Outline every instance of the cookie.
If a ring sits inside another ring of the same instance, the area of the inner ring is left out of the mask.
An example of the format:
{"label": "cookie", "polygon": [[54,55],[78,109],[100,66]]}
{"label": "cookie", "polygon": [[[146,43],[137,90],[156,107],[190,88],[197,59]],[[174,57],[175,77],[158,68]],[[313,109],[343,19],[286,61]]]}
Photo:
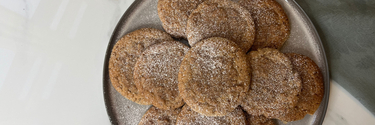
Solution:
{"label": "cookie", "polygon": [[302,87],[301,92],[298,97],[299,97],[299,99],[297,105],[286,113],[286,114],[278,117],[276,118],[285,122],[296,121],[304,118],[306,114],[314,114],[314,113],[318,108],[323,98],[324,92],[323,77],[318,66],[308,57],[300,54],[292,53],[287,53],[285,54],[291,61],[294,69],[300,74],[302,83]]}
{"label": "cookie", "polygon": [[319,107],[324,95],[324,80],[323,76],[315,62],[308,57],[300,54],[292,53],[286,53],[286,55],[291,61],[293,66],[300,75],[301,76],[302,84],[302,88],[300,96],[299,102],[296,107],[298,107],[309,114],[314,114],[315,112],[318,108]]}
{"label": "cookie", "polygon": [[178,76],[178,85],[180,93],[187,105],[188,105],[195,111],[206,116],[224,116],[228,113],[233,111],[241,102],[249,88],[250,81],[250,77],[248,74],[250,68],[247,63],[245,53],[233,42],[227,39],[218,37],[212,37],[204,40],[194,45],[185,56],[182,62]]}
{"label": "cookie", "polygon": [[159,0],[158,3],[157,8],[159,17],[162,23],[163,28],[173,37],[178,38],[187,38],[185,34],[186,30],[187,22],[188,18],[193,10],[197,8],[197,6],[205,0]]}
{"label": "cookie", "polygon": [[176,125],[245,125],[245,117],[244,113],[240,108],[236,108],[233,112],[231,112],[224,116],[219,117],[209,116],[205,116],[198,113],[192,110],[189,106],[185,105],[182,110],[180,114],[178,116]]}
{"label": "cookie", "polygon": [[191,46],[204,39],[212,37],[223,37],[235,42],[245,53],[249,50],[253,43],[255,35],[255,27],[251,15],[248,10],[247,10],[236,3],[229,0],[207,0],[199,5],[190,15],[187,24],[187,28],[186,33],[188,41]]}
{"label": "cookie", "polygon": [[297,94],[300,94],[301,88],[301,81],[298,73],[294,71],[290,60],[282,53],[275,49],[267,48],[259,49],[257,51],[251,51],[247,56],[251,65],[251,82],[250,89],[242,105],[245,111],[252,115],[257,115],[255,116],[263,115],[269,118],[276,118],[281,115],[285,115],[285,113],[297,104],[298,100]]}
{"label": "cookie", "polygon": [[133,76],[134,66],[138,58],[141,54],[144,49],[152,44],[157,43],[163,41],[174,40],[168,34],[162,31],[155,29],[148,28],[144,28],[132,32],[122,37],[115,45],[112,50],[109,62],[109,74],[111,82],[114,88],[122,95],[128,99],[139,104],[146,105],[152,104],[148,99],[144,98],[143,94],[139,93],[134,83]]}
{"label": "cookie", "polygon": [[307,112],[302,110],[302,109],[298,107],[298,106],[300,102],[300,99],[297,104],[298,105],[286,111],[287,112],[282,115],[280,115],[273,118],[275,118],[280,120],[284,122],[285,123],[293,121],[301,120],[302,119],[306,116]]}
{"label": "cookie", "polygon": [[290,32],[290,27],[289,23],[288,18],[281,5],[274,0],[239,0],[239,4],[241,5],[250,11],[251,15],[253,18],[255,25],[256,33],[254,42],[252,47],[251,50],[256,50],[260,48],[269,48],[280,49],[283,45],[285,41],[289,38]]}
{"label": "cookie", "polygon": [[177,118],[181,110],[181,108],[179,108],[172,110],[162,110],[157,108],[153,106],[143,115],[143,116],[138,125],[175,125],[177,120]]}
{"label": "cookie", "polygon": [[246,113],[245,112],[246,116],[246,125],[275,125],[275,122],[271,119],[267,118],[264,116],[263,115],[259,116],[250,115]]}
{"label": "cookie", "polygon": [[135,65],[134,70],[134,82],[138,89],[143,93],[146,98],[150,99],[153,105],[159,109],[168,110],[174,109],[182,106],[184,103],[179,93],[178,88],[178,74],[179,68],[183,58],[188,51],[189,47],[180,42],[174,41],[166,41],[152,45],[144,50],[142,54],[138,59]]}

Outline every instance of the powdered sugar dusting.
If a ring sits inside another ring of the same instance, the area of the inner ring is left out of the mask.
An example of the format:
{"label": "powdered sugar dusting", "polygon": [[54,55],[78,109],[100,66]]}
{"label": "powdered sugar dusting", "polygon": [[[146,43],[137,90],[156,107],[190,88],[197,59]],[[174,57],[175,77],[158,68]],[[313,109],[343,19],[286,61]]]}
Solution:
{"label": "powdered sugar dusting", "polygon": [[322,75],[319,70],[319,67],[310,59],[306,56],[301,55],[299,54],[291,53],[287,53],[286,55],[291,61],[294,69],[300,74],[302,82],[302,88],[297,105],[290,110],[287,114],[278,118],[280,120],[289,122],[290,121],[294,121],[299,120],[304,118],[307,113],[312,114],[317,110],[323,97],[324,93],[323,79]]}
{"label": "powdered sugar dusting", "polygon": [[110,87],[110,92],[114,93],[112,94],[110,94],[111,107],[113,107],[110,111],[114,113],[112,114],[116,116],[116,119],[111,119],[113,123],[121,125],[137,125],[143,115],[147,110],[150,106],[148,105],[140,105],[125,98],[120,94],[112,87]]}
{"label": "powdered sugar dusting", "polygon": [[206,1],[199,5],[197,9],[193,11],[188,20],[186,34],[188,38],[190,45],[193,45],[202,40],[207,38],[214,37],[221,37],[229,39],[237,43],[239,47],[243,49],[244,53],[249,50],[253,43],[255,35],[255,30],[254,23],[250,14],[247,10],[236,3],[229,0],[210,0]]}
{"label": "powdered sugar dusting", "polygon": [[202,41],[192,48],[186,56],[180,69],[179,80],[179,88],[184,100],[193,110],[205,115],[212,116],[222,116],[236,108],[238,106],[242,96],[248,89],[250,79],[248,75],[248,67],[245,56],[241,49],[237,47],[235,43],[223,38],[214,37]]}
{"label": "powdered sugar dusting", "polygon": [[[324,84],[329,84],[327,75],[328,71],[325,63],[324,54],[322,47],[319,43],[319,38],[314,30],[313,25],[309,22],[308,18],[304,14],[293,1],[285,0],[276,0],[284,7],[285,11],[288,15],[291,22],[292,29],[290,38],[282,50],[284,52],[296,52],[301,54],[306,55],[313,59],[319,66],[323,72],[327,83]],[[144,27],[148,27],[157,28],[163,30],[161,23],[157,15],[156,6],[157,0],[136,0],[137,3],[140,3],[136,8],[129,8],[130,13],[124,15],[131,15],[126,18],[120,20],[120,24],[114,34],[114,38],[118,39],[122,37],[125,33]],[[112,122],[116,124],[117,118],[120,125],[127,124],[134,125],[138,123],[143,114],[148,108],[150,106],[141,106],[128,100],[123,97],[111,87],[109,80],[106,75],[104,88],[110,88],[103,91],[109,93],[103,93],[110,96],[104,97],[111,102],[106,104],[107,108],[109,114],[114,122]],[[312,116],[307,116],[302,120],[290,123],[288,124],[317,124],[322,118],[322,113],[325,109],[324,106],[320,106],[319,110]],[[279,122],[279,124],[284,124],[286,123]],[[132,110],[129,110],[127,106]],[[137,2],[137,1],[141,1],[143,2]]]}
{"label": "powdered sugar dusting", "polygon": [[176,41],[167,41],[150,46],[144,51],[141,56],[138,60],[135,66],[134,77],[135,83],[140,90],[140,91],[144,93],[145,97],[150,99],[153,105],[161,109],[167,110],[172,109],[178,108],[184,104],[178,90],[178,82],[177,78],[180,65],[183,58],[189,49],[186,45]]}
{"label": "powdered sugar dusting", "polygon": [[250,115],[247,113],[245,113],[247,125],[275,125],[275,123],[272,119],[266,118],[266,117],[262,115],[258,116]]}
{"label": "powdered sugar dusting", "polygon": [[297,95],[301,92],[301,81],[298,73],[293,70],[291,62],[284,54],[275,49],[267,48],[262,49],[258,49],[258,51],[251,51],[248,55],[251,65],[252,73],[252,77],[250,91],[248,95],[246,96],[246,100],[243,105],[244,109],[250,114],[255,115],[264,115],[267,117],[277,118],[281,116],[286,114],[292,107],[296,106],[298,99]]}
{"label": "powdered sugar dusting", "polygon": [[180,113],[181,109],[182,108],[178,108],[173,110],[162,110],[157,108],[153,106],[143,115],[143,116],[141,120],[138,125],[175,125],[177,120],[178,114]]}
{"label": "powdered sugar dusting", "polygon": [[143,94],[139,93],[134,83],[133,76],[134,66],[138,58],[143,50],[147,47],[153,44],[166,40],[173,40],[168,34],[162,31],[156,29],[148,28],[143,28],[132,32],[126,35],[117,42],[112,51],[108,66],[109,70],[109,74],[112,84],[118,92],[122,94],[125,97],[137,103],[145,105],[150,104],[150,101],[144,98]]}
{"label": "powdered sugar dusting", "polygon": [[282,47],[284,43],[288,38],[290,33],[289,21],[287,16],[284,12],[282,7],[274,0],[240,0],[239,3],[250,11],[255,23],[256,32],[256,36],[254,41],[254,45],[252,46],[252,50],[256,50],[259,48],[273,48],[278,49]]}
{"label": "powdered sugar dusting", "polygon": [[185,34],[186,30],[187,21],[192,11],[201,3],[206,0],[159,0],[158,3],[158,13],[164,29],[170,34],[174,37],[179,38],[187,38]]}
{"label": "powdered sugar dusting", "polygon": [[245,125],[245,117],[244,113],[241,108],[236,108],[234,111],[229,113],[225,116],[220,117],[206,116],[200,114],[192,110],[189,106],[185,105],[182,110],[177,119],[177,121],[176,125]]}

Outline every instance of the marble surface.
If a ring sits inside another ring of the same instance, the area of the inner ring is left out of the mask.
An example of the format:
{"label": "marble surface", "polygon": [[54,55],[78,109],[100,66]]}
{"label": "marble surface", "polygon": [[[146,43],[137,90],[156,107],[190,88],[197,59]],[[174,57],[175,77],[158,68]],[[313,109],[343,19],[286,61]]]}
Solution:
{"label": "marble surface", "polygon": [[[31,125],[87,125],[108,125],[110,124],[106,111],[103,98],[102,81],[102,76],[103,62],[106,48],[111,34],[120,17],[134,0],[11,0],[0,0],[0,14],[2,18],[0,20],[0,125],[22,125],[26,124]],[[334,81],[331,82],[331,91],[328,110],[323,125],[370,125],[375,124],[375,117],[355,98],[337,83]]]}
{"label": "marble surface", "polygon": [[325,48],[332,79],[336,81],[346,89],[367,108],[375,115],[375,55],[375,41],[374,43],[375,35],[375,0],[296,0],[297,3],[303,8],[314,24],[319,34]]}

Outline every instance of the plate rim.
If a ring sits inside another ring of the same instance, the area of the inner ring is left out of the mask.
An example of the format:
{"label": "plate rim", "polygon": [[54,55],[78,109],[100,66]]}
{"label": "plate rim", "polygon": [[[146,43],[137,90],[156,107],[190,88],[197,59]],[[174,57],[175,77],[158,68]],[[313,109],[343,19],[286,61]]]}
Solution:
{"label": "plate rim", "polygon": [[311,34],[312,32],[314,36],[317,36],[318,44],[319,48],[321,49],[324,60],[324,66],[326,67],[325,71],[326,73],[325,77],[328,79],[324,79],[324,94],[322,102],[324,106],[323,108],[323,112],[319,119],[321,119],[318,124],[321,125],[322,125],[323,121],[324,121],[328,106],[330,91],[330,85],[329,68],[328,61],[324,47],[320,37],[314,25],[311,20],[299,4],[294,0],[285,0],[287,1],[291,1],[292,5],[298,10],[296,11],[300,13],[304,16],[302,18],[308,22],[308,26],[311,31]]}
{"label": "plate rim", "polygon": [[107,93],[109,93],[110,92],[106,91],[110,89],[107,87],[111,87],[111,85],[107,85],[106,80],[109,79],[109,69],[108,67],[109,63],[109,59],[111,55],[113,46],[114,46],[113,42],[116,42],[116,36],[121,28],[121,25],[127,22],[128,18],[131,14],[132,12],[128,10],[133,10],[138,7],[139,4],[143,2],[143,0],[135,0],[127,9],[125,12],[118,21],[112,33],[108,43],[106,51],[104,60],[103,73],[103,80],[102,78],[103,84],[103,95],[105,106],[107,113],[109,119],[112,125],[118,125],[118,121],[114,115],[113,111],[112,110],[112,105],[110,105],[111,101],[111,99]]}
{"label": "plate rim", "polygon": [[[109,96],[108,92],[109,88],[107,88],[112,86],[107,84],[106,82],[108,78],[109,80],[109,70],[108,72],[109,59],[111,55],[112,49],[115,44],[112,44],[116,42],[116,37],[118,33],[121,28],[122,24],[125,24],[128,20],[128,18],[131,14],[133,12],[129,10],[134,10],[137,8],[140,3],[144,2],[144,0],[135,0],[127,9],[123,15],[121,17],[117,23],[112,33],[108,43],[105,55],[103,69],[103,95],[106,111],[109,119],[112,125],[118,125],[118,121],[114,115],[114,114],[112,110],[111,99]],[[321,103],[321,106],[325,106],[323,107],[322,116],[321,114],[319,118],[316,119],[319,119],[318,124],[321,125],[324,121],[328,106],[330,91],[330,85],[329,68],[328,61],[324,47],[320,37],[314,25],[308,16],[301,7],[295,0],[285,0],[287,3],[294,7],[296,11],[302,15],[302,17],[301,18],[307,22],[307,26],[313,36],[316,36],[318,43],[318,47],[321,51],[322,55],[325,68],[326,67],[325,71],[326,73],[324,81],[324,94],[323,99]]]}

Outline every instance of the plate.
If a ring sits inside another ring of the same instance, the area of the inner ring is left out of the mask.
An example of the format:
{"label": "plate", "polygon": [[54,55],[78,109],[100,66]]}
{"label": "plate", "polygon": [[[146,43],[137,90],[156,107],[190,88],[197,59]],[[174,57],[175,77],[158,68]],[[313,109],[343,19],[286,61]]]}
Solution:
{"label": "plate", "polygon": [[[132,31],[142,28],[154,28],[163,30],[162,25],[157,13],[157,0],[135,0],[123,15],[119,21],[113,33],[108,45],[105,58],[103,73],[103,91],[106,108],[111,123],[115,125],[137,125],[140,119],[150,106],[139,105],[127,99],[120,94],[113,88],[109,77],[108,64],[111,52],[113,47],[122,36]],[[276,0],[284,9],[289,19],[291,27],[291,33],[289,38],[281,49],[282,52],[293,52],[305,55],[311,58],[319,66],[324,78],[324,82],[325,92],[324,97],[320,106],[314,115],[306,115],[304,119],[297,121],[287,123],[287,125],[319,125],[323,122],[328,104],[329,90],[329,74],[327,60],[320,38],[310,20],[304,12],[296,2],[292,0]],[[186,44],[187,44],[187,40],[179,40]],[[285,123],[278,121],[278,125],[282,125]]]}

